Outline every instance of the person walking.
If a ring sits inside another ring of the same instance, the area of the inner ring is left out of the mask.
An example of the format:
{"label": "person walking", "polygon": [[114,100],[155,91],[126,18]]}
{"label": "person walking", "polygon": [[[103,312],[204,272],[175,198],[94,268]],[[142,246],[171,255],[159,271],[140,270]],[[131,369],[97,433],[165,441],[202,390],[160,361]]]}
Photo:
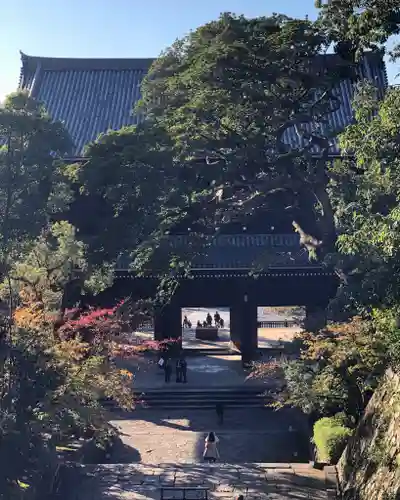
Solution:
{"label": "person walking", "polygon": [[223,425],[224,417],[224,407],[222,403],[220,402],[219,401],[216,405],[216,412],[218,420],[218,424],[221,425]]}
{"label": "person walking", "polygon": [[219,454],[217,446],[219,440],[215,433],[211,431],[208,435],[205,440],[205,445],[203,455],[204,460],[213,463],[215,463],[218,458],[219,458]]}
{"label": "person walking", "polygon": [[187,383],[187,363],[184,357],[181,357],[180,360],[180,371],[181,377],[180,381],[184,383]]}
{"label": "person walking", "polygon": [[209,312],[208,311],[206,318],[206,325],[209,327],[213,326],[212,325],[212,318]]}
{"label": "person walking", "polygon": [[169,358],[166,358],[164,362],[164,366],[165,382],[168,383],[170,382],[171,374],[172,371],[171,362]]}

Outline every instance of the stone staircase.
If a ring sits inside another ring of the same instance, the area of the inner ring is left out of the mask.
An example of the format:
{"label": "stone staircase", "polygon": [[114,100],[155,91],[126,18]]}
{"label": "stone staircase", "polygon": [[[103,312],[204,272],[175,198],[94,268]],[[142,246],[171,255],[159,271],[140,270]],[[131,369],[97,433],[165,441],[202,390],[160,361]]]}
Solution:
{"label": "stone staircase", "polygon": [[336,498],[336,472],[334,467],[328,467],[323,470],[316,470],[309,464],[290,464],[278,463],[274,464],[256,463],[233,465],[223,463],[211,464],[198,463],[189,465],[169,464],[152,465],[148,464],[110,464],[77,466],[73,481],[70,474],[68,484],[59,486],[65,500],[103,500],[107,499],[120,500],[135,500],[154,499],[177,500],[214,499],[231,500],[240,495],[244,495],[245,500],[302,500],[330,500]]}
{"label": "stone staircase", "polygon": [[138,401],[138,406],[145,408],[184,408],[215,409],[216,403],[221,403],[226,408],[240,408],[244,407],[249,408],[262,407],[273,400],[265,395],[265,387],[242,387],[222,388],[220,387],[211,389],[189,388],[183,386],[179,389],[166,389],[137,391],[135,395]]}
{"label": "stone staircase", "polygon": [[[136,400],[136,409],[159,409],[163,408],[168,409],[215,409],[217,403],[222,403],[225,408],[257,408],[264,407],[273,400],[266,393],[266,387],[262,386],[242,387],[226,387],[228,388],[217,387],[212,389],[194,388],[187,388],[183,385],[178,389],[145,389],[133,392]],[[102,400],[102,405],[111,410],[117,409],[112,400]]]}

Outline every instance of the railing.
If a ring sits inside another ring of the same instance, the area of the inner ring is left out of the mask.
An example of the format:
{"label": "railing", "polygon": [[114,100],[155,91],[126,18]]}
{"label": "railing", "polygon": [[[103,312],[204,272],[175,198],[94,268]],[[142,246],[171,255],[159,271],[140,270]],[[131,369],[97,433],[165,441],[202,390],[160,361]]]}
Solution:
{"label": "railing", "polygon": [[189,488],[181,487],[165,487],[161,489],[160,500],[208,500],[208,488],[200,487],[187,487]]}
{"label": "railing", "polygon": [[[258,321],[258,328],[291,328],[296,327],[298,323],[293,320],[281,320],[279,321]],[[150,320],[143,321],[138,327],[138,329],[147,329],[154,328],[154,324],[153,320],[149,319]],[[216,327],[211,327],[214,328]]]}
{"label": "railing", "polygon": [[297,324],[295,321],[291,320],[285,320],[283,321],[259,321],[258,324],[258,328],[291,328],[296,326]]}
{"label": "railing", "polygon": [[[204,242],[204,245],[209,245],[213,247],[268,247],[274,248],[279,247],[299,247],[299,235],[292,233],[287,234],[232,234],[213,236],[206,236],[200,240],[196,241]],[[191,242],[195,242],[197,239],[189,235],[173,235],[168,238],[172,248],[176,248],[184,246],[189,246]]]}

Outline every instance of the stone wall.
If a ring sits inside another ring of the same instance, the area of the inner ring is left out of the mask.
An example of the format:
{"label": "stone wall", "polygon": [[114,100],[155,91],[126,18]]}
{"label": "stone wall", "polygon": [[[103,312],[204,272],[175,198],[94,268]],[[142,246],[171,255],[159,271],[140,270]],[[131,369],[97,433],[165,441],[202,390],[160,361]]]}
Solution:
{"label": "stone wall", "polygon": [[345,500],[400,500],[400,376],[388,370],[381,385],[375,392],[367,407],[363,418],[337,465],[339,482]]}

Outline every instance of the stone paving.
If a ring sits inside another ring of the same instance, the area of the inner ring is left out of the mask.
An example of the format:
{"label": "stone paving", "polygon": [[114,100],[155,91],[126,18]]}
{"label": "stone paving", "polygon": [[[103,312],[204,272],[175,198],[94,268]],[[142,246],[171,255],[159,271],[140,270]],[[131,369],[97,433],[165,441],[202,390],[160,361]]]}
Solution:
{"label": "stone paving", "polygon": [[332,489],[335,471],[321,471],[312,469],[308,464],[281,464],[251,463],[238,466],[227,464],[201,464],[189,466],[170,464],[147,465],[139,464],[82,466],[80,470],[81,476],[80,486],[71,493],[69,500],[126,500],[161,499],[162,488],[170,488],[163,491],[168,499],[183,499],[183,488],[195,488],[196,490],[186,492],[188,499],[204,499],[204,491],[207,490],[208,499],[232,499],[241,494],[245,496],[245,500],[299,500],[303,499],[324,500],[334,497]]}
{"label": "stone paving", "polygon": [[265,383],[248,377],[248,373],[243,371],[241,355],[210,355],[206,356],[199,356],[187,357],[188,380],[188,384],[175,384],[173,376],[170,383],[166,383],[164,379],[164,372],[156,363],[156,358],[136,358],[132,360],[126,359],[118,361],[118,366],[127,369],[132,372],[134,377],[133,381],[134,389],[139,390],[159,389],[164,388],[170,390],[186,391],[195,388],[209,389],[214,388],[243,387],[259,386]]}
{"label": "stone paving", "polygon": [[112,459],[114,463],[127,462],[158,463],[162,462],[175,463],[201,463],[205,436],[213,429],[220,439],[219,448],[221,460],[231,463],[254,462],[298,462],[307,461],[309,456],[308,440],[303,431],[305,422],[296,411],[287,409],[276,412],[267,408],[235,409],[226,408],[224,426],[218,426],[215,412],[210,410],[187,409],[173,410],[162,409],[140,410],[133,412],[131,419],[116,420],[111,423],[121,430],[122,444],[116,447]]}

